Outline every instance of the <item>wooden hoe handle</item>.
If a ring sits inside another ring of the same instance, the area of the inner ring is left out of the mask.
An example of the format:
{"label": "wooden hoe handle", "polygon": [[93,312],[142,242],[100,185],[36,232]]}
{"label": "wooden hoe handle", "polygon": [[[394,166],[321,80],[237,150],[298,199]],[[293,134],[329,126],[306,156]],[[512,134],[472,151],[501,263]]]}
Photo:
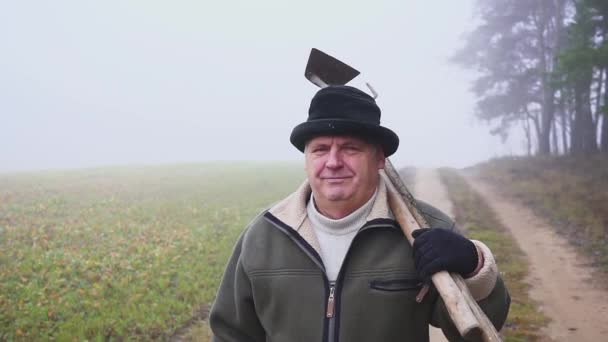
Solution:
{"label": "wooden hoe handle", "polygon": [[[432,275],[432,281],[444,302],[450,317],[463,338],[469,341],[497,342],[501,340],[495,328],[469,292],[467,285],[459,274],[441,271]],[[388,198],[391,209],[409,242],[413,245],[412,231],[424,227],[430,227],[416,206],[414,198],[408,190],[390,161],[386,159],[385,169],[381,174],[388,188]]]}

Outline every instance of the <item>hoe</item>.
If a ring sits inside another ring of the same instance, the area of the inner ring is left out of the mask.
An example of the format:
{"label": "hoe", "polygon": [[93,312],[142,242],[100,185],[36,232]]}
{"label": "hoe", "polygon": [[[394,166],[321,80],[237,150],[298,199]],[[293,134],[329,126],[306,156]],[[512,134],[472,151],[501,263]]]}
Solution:
{"label": "hoe", "polygon": [[[472,297],[462,277],[457,274],[451,274],[445,271],[441,271],[432,276],[432,281],[443,300],[450,316],[454,324],[463,338],[468,341],[475,341],[494,342],[501,341],[500,336],[493,325]],[[389,189],[389,204],[397,220],[410,244],[413,243],[412,231],[422,227],[430,227],[415,205],[415,200],[403,182],[395,168],[387,157],[385,168],[381,173]],[[322,88],[332,85],[344,85],[359,75],[359,71],[329,55],[319,50],[313,48],[310,55],[305,71],[305,77],[314,84]],[[420,302],[429,286],[425,286],[416,299]],[[379,95],[368,83],[367,85],[375,99]]]}

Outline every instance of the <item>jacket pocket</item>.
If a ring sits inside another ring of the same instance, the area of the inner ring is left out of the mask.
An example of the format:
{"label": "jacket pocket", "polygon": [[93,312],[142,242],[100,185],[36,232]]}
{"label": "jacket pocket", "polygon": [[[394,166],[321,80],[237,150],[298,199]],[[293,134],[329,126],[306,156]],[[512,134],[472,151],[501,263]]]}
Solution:
{"label": "jacket pocket", "polygon": [[395,291],[407,291],[418,290],[422,288],[422,283],[419,279],[415,278],[403,278],[399,279],[383,279],[371,280],[369,283],[369,287],[374,290],[394,292]]}

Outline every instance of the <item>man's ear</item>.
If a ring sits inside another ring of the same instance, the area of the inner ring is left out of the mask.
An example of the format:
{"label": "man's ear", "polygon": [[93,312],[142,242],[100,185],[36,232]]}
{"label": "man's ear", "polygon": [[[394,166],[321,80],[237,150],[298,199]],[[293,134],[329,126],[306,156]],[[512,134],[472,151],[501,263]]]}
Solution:
{"label": "man's ear", "polygon": [[378,166],[379,171],[380,169],[384,169],[385,165],[385,159],[383,156],[380,161],[379,159]]}
{"label": "man's ear", "polygon": [[386,159],[384,153],[384,152],[381,146],[378,146],[376,156],[377,154],[377,159],[378,169],[384,169],[386,163]]}

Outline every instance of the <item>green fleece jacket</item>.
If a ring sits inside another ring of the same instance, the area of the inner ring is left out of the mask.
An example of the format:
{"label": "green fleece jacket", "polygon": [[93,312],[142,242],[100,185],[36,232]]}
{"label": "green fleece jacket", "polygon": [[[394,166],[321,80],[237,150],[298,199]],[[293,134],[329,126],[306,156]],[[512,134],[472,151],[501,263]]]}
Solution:
{"label": "green fleece jacket", "polygon": [[[366,223],[360,228],[348,251],[335,283],[328,281],[319,252],[319,245],[306,214],[306,203],[310,196],[310,186],[305,182],[297,191],[254,219],[238,240],[226,270],[210,315],[210,324],[213,334],[213,341],[300,342],[416,341],[423,342],[429,339],[428,324],[440,327],[451,342],[462,340],[452,323],[441,299],[435,290],[431,290],[420,304],[414,300],[421,287],[421,281],[417,276],[410,246],[388,208],[386,187],[382,182]],[[484,243],[473,241],[484,255],[484,265],[476,275],[466,280],[470,290],[497,329],[502,327],[508,312],[510,297],[498,273],[491,253]],[[455,230],[454,221],[432,206],[419,202],[419,208],[432,227]]]}

